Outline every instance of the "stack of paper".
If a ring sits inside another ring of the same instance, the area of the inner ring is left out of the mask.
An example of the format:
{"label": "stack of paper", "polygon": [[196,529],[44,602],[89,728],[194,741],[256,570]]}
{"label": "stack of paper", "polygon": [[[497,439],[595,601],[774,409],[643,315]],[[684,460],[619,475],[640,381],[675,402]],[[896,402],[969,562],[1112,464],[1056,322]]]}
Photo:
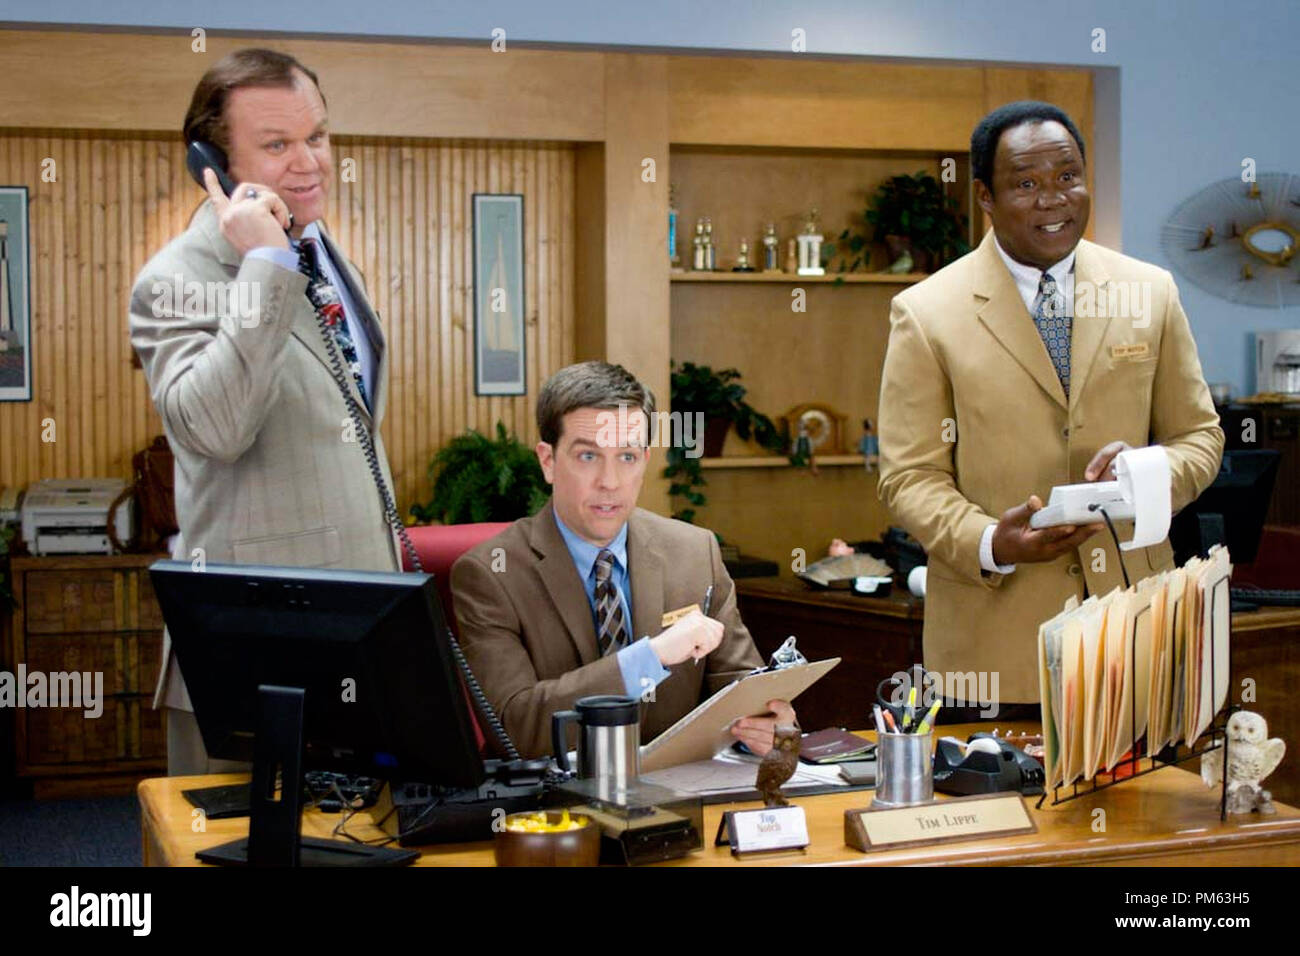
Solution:
{"label": "stack of paper", "polygon": [[1145,733],[1147,753],[1154,754],[1167,745],[1197,740],[1227,699],[1230,621],[1229,577],[1231,570],[1227,549],[1217,545],[1206,559],[1194,558],[1181,568],[1145,579],[1128,589],[1085,600],[1069,599],[1062,612],[1040,626],[1038,643],[1047,786],[1063,786],[1112,769]]}

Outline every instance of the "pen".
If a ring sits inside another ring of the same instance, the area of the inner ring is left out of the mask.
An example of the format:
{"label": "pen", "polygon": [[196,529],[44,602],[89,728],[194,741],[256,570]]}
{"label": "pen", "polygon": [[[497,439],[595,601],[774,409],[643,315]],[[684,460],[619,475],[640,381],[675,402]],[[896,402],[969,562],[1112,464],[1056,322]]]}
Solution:
{"label": "pen", "polygon": [[891,712],[885,709],[883,712],[884,719],[891,733],[897,733],[899,732]]}
{"label": "pen", "polygon": [[903,722],[902,726],[904,733],[908,730],[912,724],[915,714],[916,692],[916,687],[914,686],[909,690],[908,702],[904,710]]}
{"label": "pen", "polygon": [[873,715],[878,734],[884,734],[886,730],[880,706],[877,704],[873,704]]}
{"label": "pen", "polygon": [[[711,602],[711,598],[713,591],[713,585],[711,584],[707,587],[703,602],[703,615],[707,617],[709,613]],[[694,664],[698,666],[700,658],[695,658]]]}
{"label": "pen", "polygon": [[929,710],[918,726],[915,733],[924,734],[930,731],[933,721],[940,707],[940,700],[934,701]]}

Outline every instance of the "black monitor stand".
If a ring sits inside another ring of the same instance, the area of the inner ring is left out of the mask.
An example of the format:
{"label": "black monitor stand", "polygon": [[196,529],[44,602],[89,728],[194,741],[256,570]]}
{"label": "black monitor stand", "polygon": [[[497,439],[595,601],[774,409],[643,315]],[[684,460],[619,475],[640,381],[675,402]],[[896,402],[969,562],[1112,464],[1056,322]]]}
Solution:
{"label": "black monitor stand", "polygon": [[[249,795],[250,811],[249,836],[198,852],[195,856],[203,862],[228,866],[294,867],[299,866],[400,866],[414,861],[420,854],[416,851],[301,836],[304,733],[303,729],[305,692],[302,688],[259,685],[252,782]],[[277,771],[283,784],[276,793]]]}

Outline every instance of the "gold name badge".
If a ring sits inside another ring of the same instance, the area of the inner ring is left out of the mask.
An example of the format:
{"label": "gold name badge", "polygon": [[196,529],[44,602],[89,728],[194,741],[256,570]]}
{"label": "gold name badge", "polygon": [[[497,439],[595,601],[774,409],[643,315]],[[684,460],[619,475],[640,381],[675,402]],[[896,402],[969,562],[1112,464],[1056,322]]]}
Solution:
{"label": "gold name badge", "polygon": [[667,628],[683,617],[695,611],[700,611],[700,606],[694,603],[684,607],[664,613],[661,620],[661,628]]}
{"label": "gold name badge", "polygon": [[1146,357],[1150,352],[1150,348],[1149,343],[1143,342],[1131,344],[1113,345],[1110,348],[1111,357],[1115,359],[1130,359]]}

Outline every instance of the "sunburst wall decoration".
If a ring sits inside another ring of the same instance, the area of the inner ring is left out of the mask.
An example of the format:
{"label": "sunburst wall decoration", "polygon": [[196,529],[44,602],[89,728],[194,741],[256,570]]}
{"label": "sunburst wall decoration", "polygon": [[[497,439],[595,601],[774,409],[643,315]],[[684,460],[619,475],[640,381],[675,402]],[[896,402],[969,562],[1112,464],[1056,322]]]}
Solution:
{"label": "sunburst wall decoration", "polygon": [[1300,304],[1300,262],[1295,257],[1300,248],[1300,176],[1284,173],[1262,173],[1253,184],[1234,177],[1215,183],[1183,202],[1171,216],[1162,230],[1162,247],[1176,270],[1199,287],[1230,302],[1265,308],[1284,308]]}

